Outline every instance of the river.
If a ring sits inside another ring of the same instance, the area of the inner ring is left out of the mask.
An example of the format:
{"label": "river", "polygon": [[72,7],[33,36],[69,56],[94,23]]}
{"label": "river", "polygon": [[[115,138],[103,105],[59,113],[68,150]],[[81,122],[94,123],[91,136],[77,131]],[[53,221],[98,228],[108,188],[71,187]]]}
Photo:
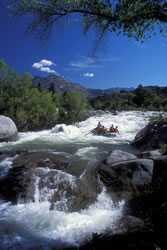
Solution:
{"label": "river", "polygon": [[[35,178],[35,187],[34,202],[30,202],[24,203],[20,201],[16,206],[11,203],[0,199],[0,249],[10,249],[14,250],[23,249],[60,249],[67,246],[78,246],[86,240],[90,240],[93,233],[102,233],[108,229],[112,229],[118,217],[121,216],[124,201],[120,201],[115,204],[103,185],[98,179],[100,190],[96,196],[91,197],[88,202],[84,204],[84,194],[87,200],[90,193],[94,191],[92,175],[99,165],[113,149],[119,149],[136,154],[138,150],[130,145],[130,141],[132,141],[139,130],[147,125],[151,112],[131,111],[126,112],[121,112],[117,115],[106,113],[88,118],[87,120],[76,124],[67,126],[63,124],[56,126],[49,130],[45,130],[37,132],[33,132],[19,133],[19,140],[15,142],[4,143],[0,143],[0,151],[7,151],[28,150],[32,152],[37,152],[44,158],[51,155],[56,155],[57,159],[64,160],[70,163],[70,171],[65,172],[63,171],[46,169],[41,171],[47,172],[47,182],[54,178],[54,184],[39,190],[39,186],[40,176],[38,170]],[[120,133],[115,138],[109,138],[101,136],[95,136],[89,133],[96,126],[99,121],[105,126],[109,127],[113,124],[119,128]],[[0,161],[0,178],[4,177],[12,166],[12,162],[18,158],[17,153],[15,156],[6,158]],[[82,206],[71,210],[70,205],[74,198],[77,204],[76,196],[79,192],[82,196]],[[54,203],[54,208],[50,209],[50,198],[55,192],[59,192],[59,198]],[[61,125],[63,129],[62,133],[58,131]],[[68,192],[69,188],[71,196],[69,197]]]}

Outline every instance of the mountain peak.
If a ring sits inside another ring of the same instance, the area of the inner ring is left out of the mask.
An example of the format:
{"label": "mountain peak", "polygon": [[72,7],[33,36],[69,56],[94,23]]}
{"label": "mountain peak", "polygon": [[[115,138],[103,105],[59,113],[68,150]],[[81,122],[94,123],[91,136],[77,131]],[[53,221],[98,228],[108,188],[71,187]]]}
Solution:
{"label": "mountain peak", "polygon": [[42,89],[49,89],[51,85],[52,84],[53,84],[56,92],[60,93],[67,92],[73,90],[77,90],[82,92],[88,95],[88,93],[87,89],[80,85],[75,83],[72,83],[66,80],[62,77],[58,75],[52,74],[50,74],[50,75],[46,77],[42,77],[36,76],[33,78],[32,83],[34,86],[38,86],[39,82]]}
{"label": "mountain peak", "polygon": [[42,77],[36,76],[33,78],[32,83],[34,86],[38,86],[40,82],[40,86],[42,90],[46,89],[48,90],[51,86],[52,83],[54,86],[55,91],[58,93],[62,93],[67,92],[72,90],[76,90],[81,92],[92,98],[93,97],[95,97],[100,96],[106,94],[110,94],[113,92],[119,92],[123,89],[127,91],[131,91],[135,89],[133,88],[111,88],[103,90],[101,89],[92,89],[86,88],[80,85],[81,84],[72,83],[64,79],[62,76],[54,74],[50,74],[50,75],[46,77]]}

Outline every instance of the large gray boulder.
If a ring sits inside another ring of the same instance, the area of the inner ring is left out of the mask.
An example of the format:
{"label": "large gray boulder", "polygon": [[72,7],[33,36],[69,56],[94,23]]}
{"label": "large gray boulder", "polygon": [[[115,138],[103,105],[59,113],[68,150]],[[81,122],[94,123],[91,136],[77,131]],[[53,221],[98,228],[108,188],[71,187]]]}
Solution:
{"label": "large gray boulder", "polygon": [[134,155],[130,153],[122,151],[123,150],[113,150],[111,154],[106,158],[105,162],[107,165],[111,165],[115,163],[126,161],[133,160],[137,159],[138,158]]}
{"label": "large gray boulder", "polygon": [[137,196],[142,194],[146,192],[150,189],[152,184],[153,166],[153,159],[138,159],[135,155],[125,152],[118,150],[114,150],[111,154],[100,167],[99,170],[100,178],[107,187],[109,191],[111,191],[116,198],[123,199],[129,199],[133,197],[133,196]]}
{"label": "large gray boulder", "polygon": [[167,124],[163,124],[159,123],[160,124],[153,123],[149,123],[148,125],[137,133],[134,139],[131,143],[133,145],[134,145],[143,150],[151,150],[158,149],[160,144],[167,144]]}
{"label": "large gray boulder", "polygon": [[1,115],[0,116],[0,142],[9,141],[13,141],[17,140],[18,135],[18,131],[16,126],[12,119],[11,119],[8,117]]}

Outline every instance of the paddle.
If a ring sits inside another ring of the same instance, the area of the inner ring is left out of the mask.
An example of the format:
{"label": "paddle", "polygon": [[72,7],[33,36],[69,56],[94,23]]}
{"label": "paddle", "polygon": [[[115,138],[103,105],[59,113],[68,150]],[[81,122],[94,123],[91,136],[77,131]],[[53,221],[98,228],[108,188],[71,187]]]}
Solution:
{"label": "paddle", "polygon": [[90,131],[90,132],[83,136],[86,136],[92,132],[93,130]]}

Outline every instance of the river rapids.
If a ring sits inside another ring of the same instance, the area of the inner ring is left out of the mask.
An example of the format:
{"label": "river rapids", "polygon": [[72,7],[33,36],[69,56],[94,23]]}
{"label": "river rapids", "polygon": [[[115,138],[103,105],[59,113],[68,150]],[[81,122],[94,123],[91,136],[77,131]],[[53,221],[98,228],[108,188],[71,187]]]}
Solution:
{"label": "river rapids", "polygon": [[[120,201],[115,204],[103,185],[98,179],[100,191],[92,201],[73,210],[69,209],[72,200],[77,199],[76,194],[77,190],[85,194],[93,192],[92,183],[92,174],[98,166],[108,155],[112,150],[117,149],[124,150],[135,154],[137,150],[129,144],[134,138],[137,132],[147,125],[151,112],[129,111],[127,112],[121,112],[117,115],[107,113],[93,116],[82,122],[67,126],[63,124],[57,125],[51,129],[37,132],[33,132],[19,133],[19,140],[15,142],[4,143],[0,143],[0,151],[8,151],[27,150],[33,152],[39,152],[43,157],[49,155],[56,155],[57,159],[64,160],[70,163],[70,171],[66,172],[61,170],[41,169],[37,169],[35,177],[35,187],[34,202],[28,202],[24,203],[20,200],[16,206],[11,203],[0,199],[0,249],[10,249],[14,250],[25,249],[61,249],[67,247],[83,245],[82,243],[91,239],[93,233],[102,233],[113,228],[117,220],[121,215],[124,201]],[[99,120],[108,129],[111,125],[118,126],[120,133],[114,138],[93,135],[89,132],[98,125]],[[0,161],[0,178],[4,177],[12,166],[13,161],[17,159],[17,154]],[[39,190],[40,175],[41,171],[47,172],[46,183],[52,179],[53,185],[49,185]],[[50,210],[50,198],[55,192],[59,192],[59,198],[54,204],[54,208]],[[58,132],[61,126],[64,131]],[[71,196],[67,195],[69,188]]]}

